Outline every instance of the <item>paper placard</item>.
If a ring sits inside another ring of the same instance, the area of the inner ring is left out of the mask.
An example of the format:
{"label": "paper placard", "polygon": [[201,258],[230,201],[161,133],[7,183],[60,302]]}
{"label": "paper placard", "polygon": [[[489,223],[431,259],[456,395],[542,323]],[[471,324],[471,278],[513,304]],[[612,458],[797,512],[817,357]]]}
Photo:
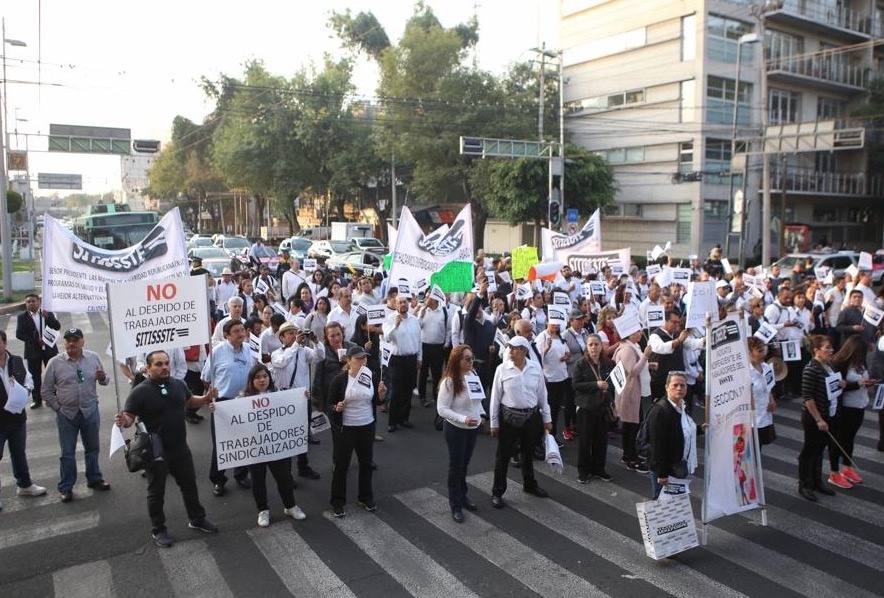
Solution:
{"label": "paper placard", "polygon": [[516,290],[516,296],[517,300],[522,301],[526,301],[532,298],[533,294],[533,291],[530,285],[526,284],[518,286]]}
{"label": "paper placard", "polygon": [[52,347],[56,346],[57,340],[60,335],[60,331],[52,328],[48,326],[44,326],[42,338],[47,347]]}
{"label": "paper placard", "polygon": [[373,268],[369,267],[364,267],[362,273],[363,276],[373,276],[374,272]]}
{"label": "paper placard", "polygon": [[380,305],[376,306],[372,305],[366,307],[367,322],[369,326],[382,325],[386,319],[387,316],[386,305]]}
{"label": "paper placard", "polygon": [[639,319],[638,314],[635,310],[627,310],[622,316],[618,317],[613,320],[614,325],[620,338],[626,338],[635,332],[642,329]]}
{"label": "paper placard", "polygon": [[553,292],[552,304],[567,309],[571,309],[571,302],[570,298],[568,294],[563,292]]}
{"label": "paper placard", "polygon": [[867,252],[860,252],[857,267],[858,265],[859,270],[867,270],[871,271],[873,268],[872,255]]}
{"label": "paper placard", "polygon": [[271,306],[275,313],[281,314],[282,315],[286,317],[287,313],[283,305],[279,303],[273,302]]}
{"label": "paper placard", "polygon": [[672,281],[672,268],[667,266],[663,268],[654,278],[654,281],[662,288],[669,286]]}
{"label": "paper placard", "polygon": [[875,396],[871,408],[874,410],[880,410],[884,409],[884,384],[877,384],[876,389]]}
{"label": "paper placard", "polygon": [[326,414],[321,411],[313,411],[309,423],[311,433],[315,435],[330,429],[330,422]]}
{"label": "paper placard", "polygon": [[617,364],[610,374],[610,379],[614,387],[616,393],[618,394],[622,393],[626,383],[626,372],[622,362],[618,362]]}
{"label": "paper placard", "polygon": [[422,292],[430,286],[428,280],[425,278],[419,278],[412,286],[412,293],[418,293]]}
{"label": "paper placard", "polygon": [[763,277],[758,277],[748,274],[743,273],[743,280],[745,285],[752,287],[756,287],[763,286],[764,282]]}
{"label": "paper placard", "polygon": [[646,309],[646,328],[650,330],[662,326],[665,320],[665,307],[661,305],[648,305]]}
{"label": "paper placard", "polygon": [[410,299],[412,296],[411,287],[409,282],[403,279],[400,279],[397,286],[398,291],[398,295]]}
{"label": "paper placard", "polygon": [[249,349],[251,353],[252,357],[256,363],[261,363],[262,358],[260,348],[260,338],[251,331],[249,334]]}
{"label": "paper placard", "polygon": [[796,340],[792,341],[785,341],[781,342],[781,348],[783,361],[787,362],[794,361],[801,361],[800,341]]}
{"label": "paper placard", "polygon": [[314,258],[305,258],[302,263],[303,269],[306,271],[315,271],[317,268],[317,260]]}
{"label": "paper placard", "polygon": [[380,348],[381,362],[381,366],[384,367],[388,366],[389,362],[392,352],[392,347],[390,343],[381,340]]}
{"label": "paper placard", "polygon": [[360,303],[355,306],[355,310],[358,316],[359,315],[367,315],[367,309],[366,304],[362,303]]}
{"label": "paper placard", "polygon": [[591,281],[589,282],[591,289],[592,295],[604,297],[606,294],[606,285],[604,281]]}
{"label": "paper placard", "polygon": [[549,305],[547,308],[548,323],[558,324],[561,330],[565,329],[567,322],[567,310],[561,306]]}
{"label": "paper placard", "polygon": [[469,392],[469,396],[471,400],[485,400],[485,393],[480,379],[478,375],[473,373],[469,373],[464,376],[464,381]]}
{"label": "paper placard", "polygon": [[529,246],[521,246],[514,249],[512,253],[512,274],[515,279],[519,279],[526,278],[530,267],[538,263],[539,259],[537,253],[537,248]]}
{"label": "paper placard", "polygon": [[626,273],[625,270],[625,265],[621,263],[610,263],[611,274],[614,276],[619,277]]}
{"label": "paper placard", "polygon": [[667,483],[661,490],[658,500],[660,502],[668,502],[679,496],[690,494],[689,485],[689,480],[677,478],[671,476],[667,478]]}
{"label": "paper placard", "polygon": [[649,279],[653,279],[662,272],[662,267],[658,264],[648,264],[646,271]]}
{"label": "paper placard", "polygon": [[125,440],[122,433],[122,429],[113,423],[110,440],[109,454],[108,458],[110,459],[117,451],[125,446]]}
{"label": "paper placard", "polygon": [[884,311],[880,310],[873,306],[865,303],[864,308],[864,312],[863,319],[867,322],[871,324],[876,327],[878,326],[884,317]]}
{"label": "paper placard", "polygon": [[508,271],[504,270],[502,270],[497,272],[497,276],[504,282],[502,283],[510,284],[512,283],[512,279]]}
{"label": "paper placard", "polygon": [[656,244],[650,253],[650,259],[655,262],[664,252],[663,248]]}
{"label": "paper placard", "polygon": [[768,392],[772,391],[776,383],[774,367],[766,362],[762,364],[762,370]]}
{"label": "paper placard", "polygon": [[836,371],[826,377],[825,380],[826,387],[829,404],[829,409],[828,413],[829,417],[834,417],[837,410],[838,403],[838,399],[841,395],[843,391],[841,384],[842,380],[841,373]]}
{"label": "paper placard", "polygon": [[485,275],[488,286],[488,291],[494,294],[497,290],[497,286],[495,274],[495,271],[491,270],[487,270],[489,271],[485,271]]}
{"label": "paper placard", "polygon": [[758,329],[753,336],[759,339],[766,344],[770,342],[777,334],[777,329],[769,323],[765,321],[761,321]]}
{"label": "paper placard", "polygon": [[447,305],[447,300],[445,294],[438,285],[433,285],[433,286],[428,297],[434,299],[443,307]]}
{"label": "paper placard", "polygon": [[722,267],[725,274],[733,274],[733,269],[728,259],[726,258],[721,258]]}
{"label": "paper placard", "polygon": [[268,283],[264,279],[259,277],[255,285],[255,289],[256,293],[261,294],[266,294],[270,287]]}
{"label": "paper placard", "polygon": [[820,282],[824,282],[829,271],[829,267],[823,267],[819,268],[815,268],[814,273],[816,280]]}
{"label": "paper placard", "polygon": [[688,303],[685,329],[698,328],[704,327],[706,314],[710,314],[712,322],[718,322],[718,304],[717,295],[715,291],[715,282],[710,280],[703,282],[693,282],[688,285],[687,301]]}
{"label": "paper placard", "polygon": [[5,406],[5,410],[14,414],[20,414],[28,404],[28,390],[20,384],[18,382],[14,377],[10,376],[11,387],[8,393],[8,398]]}
{"label": "paper placard", "polygon": [[852,281],[856,280],[859,273],[859,269],[853,264],[845,269],[845,274],[849,275]]}
{"label": "paper placard", "polygon": [[682,286],[687,287],[691,277],[692,271],[688,268],[671,268],[671,282]]}

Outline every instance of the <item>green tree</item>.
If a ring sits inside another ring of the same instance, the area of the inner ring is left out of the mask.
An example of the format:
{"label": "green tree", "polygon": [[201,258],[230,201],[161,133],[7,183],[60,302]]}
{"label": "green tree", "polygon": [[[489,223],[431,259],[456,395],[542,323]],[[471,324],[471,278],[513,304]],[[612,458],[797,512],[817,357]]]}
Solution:
{"label": "green tree", "polygon": [[7,202],[7,211],[9,214],[13,214],[19,211],[24,206],[24,199],[21,194],[11,189],[8,189],[6,194]]}

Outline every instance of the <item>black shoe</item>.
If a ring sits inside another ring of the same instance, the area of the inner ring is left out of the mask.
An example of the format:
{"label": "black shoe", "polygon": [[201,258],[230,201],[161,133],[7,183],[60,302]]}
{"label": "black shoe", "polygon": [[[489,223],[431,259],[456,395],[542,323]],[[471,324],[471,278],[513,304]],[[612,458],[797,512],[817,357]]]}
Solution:
{"label": "black shoe", "polygon": [[828,496],[835,496],[835,491],[828,487],[823,484],[816,484],[813,489],[818,493]]}
{"label": "black shoe", "polygon": [[398,426],[395,424],[391,424],[393,425],[389,425],[387,430],[389,434],[390,433],[394,433],[398,430]]}
{"label": "black shoe", "polygon": [[590,481],[590,476],[583,475],[579,475],[577,479],[578,483],[583,484],[588,484]]}
{"label": "black shoe", "polygon": [[376,504],[372,501],[359,501],[355,504],[359,507],[369,512],[373,512],[377,510]]}
{"label": "black shoe", "polygon": [[501,496],[493,495],[491,498],[491,503],[492,507],[496,509],[500,509],[504,508],[505,504]]}
{"label": "black shoe", "polygon": [[510,463],[513,467],[517,468],[521,468],[521,463],[519,458],[517,457],[512,457],[510,461]]}
{"label": "black shoe", "polygon": [[171,547],[175,543],[166,530],[158,532],[152,534],[152,537],[155,543],[158,547],[165,548]]}
{"label": "black shoe", "polygon": [[188,525],[189,528],[207,533],[217,533],[219,528],[205,518],[200,518],[202,519],[192,520]]}
{"label": "black shoe", "polygon": [[613,480],[613,477],[606,472],[603,471],[603,472],[591,474],[594,475],[592,476],[606,482],[609,482]]}
{"label": "black shoe", "polygon": [[251,488],[251,484],[249,478],[245,477],[243,478],[239,478],[235,479],[236,484],[240,487],[244,489],[249,489]]}
{"label": "black shoe", "polygon": [[405,421],[401,422],[401,425],[405,428],[410,429],[414,427],[414,423],[413,425],[410,421]]}
{"label": "black shoe", "polygon": [[308,444],[313,445],[317,445],[321,444],[321,440],[317,439],[313,437],[309,437],[308,440]]}
{"label": "black shoe", "polygon": [[29,409],[37,409],[42,407],[42,402],[33,402],[29,405]]}
{"label": "black shoe", "polygon": [[226,493],[226,489],[224,484],[215,484],[213,487],[212,494],[216,497],[223,497]]}
{"label": "black shoe", "polygon": [[111,488],[110,484],[103,480],[86,484],[88,488],[99,491],[107,491]]}
{"label": "black shoe", "polygon": [[798,491],[799,495],[808,500],[812,502],[817,502],[817,498],[815,494],[811,488],[803,486],[799,486]]}
{"label": "black shoe", "polygon": [[63,503],[67,503],[72,502],[73,498],[73,496],[72,491],[64,491],[60,493],[60,501]]}
{"label": "black shoe", "polygon": [[452,508],[452,519],[457,523],[463,523],[465,520],[464,514],[460,508]]}
{"label": "black shoe", "polygon": [[339,518],[343,518],[346,514],[345,510],[344,510],[343,506],[332,506],[332,513],[334,517]]}
{"label": "black shoe", "polygon": [[478,510],[478,506],[473,502],[470,500],[465,498],[463,502],[463,508],[467,510],[467,511],[474,512]]}
{"label": "black shoe", "polygon": [[531,494],[539,498],[547,498],[549,495],[547,491],[543,489],[538,486],[533,486],[535,487],[523,488],[523,491],[526,493]]}
{"label": "black shoe", "polygon": [[303,469],[299,469],[298,474],[299,477],[308,478],[306,479],[316,480],[320,479],[320,474],[311,468],[312,467],[307,466],[307,467]]}

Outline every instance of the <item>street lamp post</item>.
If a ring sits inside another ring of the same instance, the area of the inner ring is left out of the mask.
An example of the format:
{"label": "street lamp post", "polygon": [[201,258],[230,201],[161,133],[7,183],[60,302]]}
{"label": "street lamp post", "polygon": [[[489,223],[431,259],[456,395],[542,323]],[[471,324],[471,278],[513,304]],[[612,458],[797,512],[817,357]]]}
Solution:
{"label": "street lamp post", "polygon": [[[734,187],[734,160],[736,153],[736,143],[740,94],[742,52],[743,44],[750,43],[755,43],[759,41],[758,33],[746,33],[739,38],[737,44],[737,54],[735,72],[734,104],[732,118],[730,155],[731,161],[728,197],[728,228],[725,246],[725,254],[729,259],[735,212]],[[747,177],[747,164],[743,166],[743,178]],[[742,225],[740,232],[741,237],[747,233]],[[745,212],[745,205],[742,205],[741,213]],[[743,242],[742,237],[739,245],[742,250]]]}

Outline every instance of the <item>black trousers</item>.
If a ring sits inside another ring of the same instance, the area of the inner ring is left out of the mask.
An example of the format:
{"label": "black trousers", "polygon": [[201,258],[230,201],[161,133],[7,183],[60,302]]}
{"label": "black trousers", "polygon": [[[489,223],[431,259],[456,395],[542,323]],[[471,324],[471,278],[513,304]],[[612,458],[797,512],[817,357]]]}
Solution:
{"label": "black trousers", "polygon": [[507,488],[507,474],[509,462],[515,445],[518,441],[520,448],[519,453],[524,489],[531,489],[537,487],[537,483],[534,473],[533,453],[535,445],[542,436],[543,430],[542,417],[539,411],[535,411],[520,428],[513,427],[500,420],[498,442],[495,458],[494,480],[492,490],[492,496],[502,496]]}
{"label": "black trousers", "polygon": [[586,477],[592,474],[601,474],[606,472],[607,440],[607,434],[608,424],[604,414],[597,414],[588,409],[577,409],[577,423],[580,433],[578,437],[578,458],[577,467],[579,476]]}
{"label": "black trousers", "polygon": [[346,492],[347,476],[352,456],[355,451],[358,462],[358,487],[357,500],[367,504],[373,502],[372,477],[372,470],[373,450],[375,431],[375,422],[362,426],[331,426],[333,445],[333,458],[334,464],[333,471],[330,504],[334,507],[346,505]]}
{"label": "black trousers", "polygon": [[[213,484],[225,486],[228,480],[227,476],[224,470],[219,470],[217,466],[217,450],[215,424],[215,417],[213,413],[210,420],[211,437],[212,441],[212,452],[209,477]],[[239,466],[232,469],[235,480],[242,480],[247,478],[249,474],[249,470],[248,466]]]}
{"label": "black trousers", "polygon": [[[204,393],[205,387],[201,379],[200,372],[189,370],[185,373],[184,381],[193,395],[203,395]],[[199,410],[199,408],[186,408],[187,414],[196,414]]]}
{"label": "black trousers", "polygon": [[41,405],[42,403],[41,391],[42,385],[42,371],[43,367],[49,360],[41,357],[37,357],[35,358],[29,358],[26,360],[26,366],[32,377],[33,383],[33,389],[31,394],[32,400],[35,404]]}
{"label": "black trousers", "polygon": [[827,433],[820,430],[814,418],[808,412],[803,410],[801,414],[801,422],[804,433],[804,443],[798,457],[799,475],[799,486],[813,489],[822,485],[822,472],[823,452],[830,442]]}
{"label": "black trousers", "polygon": [[[834,423],[833,435],[846,453],[852,460],[856,436],[863,423],[865,410],[860,408],[842,407]],[[829,455],[831,472],[839,471],[842,463],[847,466],[851,465],[830,438]]]}
{"label": "black trousers", "polygon": [[567,391],[571,386],[571,378],[566,378],[565,380],[557,382],[546,382],[546,386],[548,395],[548,403],[550,408],[552,423],[552,428],[551,435],[556,436],[558,429],[557,425],[559,413],[561,411]]}
{"label": "black trousers", "polygon": [[171,475],[179,486],[189,520],[194,521],[204,518],[206,513],[199,500],[195,471],[192,456],[189,449],[186,454],[172,458],[152,462],[146,469],[147,485],[147,504],[153,533],[158,533],[166,530],[164,508],[164,500],[167,475]]}
{"label": "black trousers", "polygon": [[292,462],[290,456],[279,460],[259,463],[248,466],[252,485],[252,492],[258,511],[268,510],[266,479],[267,470],[269,469],[276,483],[279,495],[285,509],[295,506],[294,487],[294,480],[292,474]]}
{"label": "black trousers", "polygon": [[411,402],[412,392],[415,387],[417,379],[417,355],[403,356],[394,356],[390,358],[389,365],[391,392],[388,420],[389,425],[397,425],[410,420]]}
{"label": "black trousers", "polygon": [[438,393],[438,387],[442,374],[444,361],[445,357],[444,344],[430,344],[422,343],[422,360],[418,380],[418,389],[419,397],[422,402],[425,400],[427,395],[426,390],[428,375],[432,374],[433,384],[432,398],[435,399]]}

